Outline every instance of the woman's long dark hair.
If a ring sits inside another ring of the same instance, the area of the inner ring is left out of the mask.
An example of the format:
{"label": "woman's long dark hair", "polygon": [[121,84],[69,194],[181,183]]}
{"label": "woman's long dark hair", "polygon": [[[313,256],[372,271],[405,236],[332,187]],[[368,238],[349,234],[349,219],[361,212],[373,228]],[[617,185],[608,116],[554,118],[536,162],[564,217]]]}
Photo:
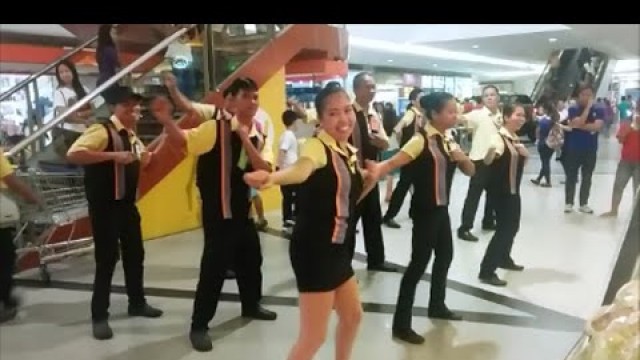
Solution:
{"label": "woman's long dark hair", "polygon": [[61,61],[56,65],[55,70],[55,74],[58,84],[58,88],[64,86],[60,76],[60,66],[63,65],[67,67],[70,71],[72,75],[71,86],[74,91],[76,95],[77,100],[84,98],[87,94],[85,88],[81,83],[76,69],[75,64],[67,59]]}

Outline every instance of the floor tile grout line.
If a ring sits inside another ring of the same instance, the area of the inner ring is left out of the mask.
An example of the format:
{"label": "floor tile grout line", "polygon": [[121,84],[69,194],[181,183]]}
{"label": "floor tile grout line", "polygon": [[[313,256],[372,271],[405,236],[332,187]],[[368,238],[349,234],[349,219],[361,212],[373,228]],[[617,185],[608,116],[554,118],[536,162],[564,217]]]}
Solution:
{"label": "floor tile grout line", "polygon": [[[582,330],[582,324],[563,322],[549,322],[536,317],[485,312],[460,311],[459,313],[465,317],[465,322],[533,328],[544,330],[569,331],[574,331],[578,332]],[[92,284],[79,282],[55,280],[48,284],[36,279],[17,279],[16,284],[24,287],[40,289],[53,289],[75,291],[92,291]],[[147,296],[153,297],[183,299],[193,299],[195,292],[191,290],[149,287],[145,289]],[[297,307],[299,301],[296,297],[265,295],[262,301],[264,305]],[[363,302],[363,309],[366,313],[393,314],[395,310],[395,305],[370,302]],[[227,302],[239,302],[239,295],[232,293],[222,293],[219,300]],[[426,307],[415,306],[413,312],[414,316],[423,317],[428,317]],[[126,288],[121,285],[112,285],[112,292],[121,295],[126,295]]]}

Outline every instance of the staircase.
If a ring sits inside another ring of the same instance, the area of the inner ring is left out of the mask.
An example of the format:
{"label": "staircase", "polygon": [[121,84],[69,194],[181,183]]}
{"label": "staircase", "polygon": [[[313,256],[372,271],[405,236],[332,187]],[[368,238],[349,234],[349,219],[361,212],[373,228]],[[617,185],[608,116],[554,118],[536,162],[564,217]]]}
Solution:
{"label": "staircase", "polygon": [[[194,62],[201,64],[198,68],[202,80],[200,101],[220,105],[222,100],[219,90],[225,88],[237,77],[252,77],[260,87],[289,62],[297,58],[314,59],[347,59],[347,33],[345,27],[322,24],[316,25],[232,24],[206,24],[199,27],[204,31],[200,37],[202,47],[194,47]],[[160,29],[167,29],[159,25],[119,24],[122,34],[124,51],[138,56],[121,57],[123,71],[70,108],[61,118],[71,113],[100,93],[101,88],[105,88],[131,73],[135,79],[133,88],[148,96],[165,92],[160,77],[164,50],[171,40]],[[165,147],[156,153],[154,165],[142,174],[139,192],[141,198],[175,168],[185,156]],[[43,137],[60,119],[54,119],[51,123],[38,127],[22,142],[8,152],[11,157],[27,152],[25,166],[38,167],[38,157],[48,149],[40,144]],[[149,146],[154,146],[153,140],[162,129],[143,106],[143,116],[138,125],[138,134]],[[75,222],[74,237],[80,238],[92,235],[87,217]],[[90,29],[97,29],[98,25],[71,25],[63,26],[81,38],[86,38]],[[37,253],[23,258],[21,268],[38,266]],[[184,128],[193,127],[198,121],[187,116],[180,120],[180,126]],[[64,227],[56,230],[53,242],[58,237],[65,240],[70,227]],[[56,59],[45,71],[51,70],[60,59]],[[34,86],[35,80],[23,86]],[[35,104],[29,102],[30,109],[35,109]],[[170,36],[178,35],[175,30]],[[105,108],[97,111],[104,112]]]}

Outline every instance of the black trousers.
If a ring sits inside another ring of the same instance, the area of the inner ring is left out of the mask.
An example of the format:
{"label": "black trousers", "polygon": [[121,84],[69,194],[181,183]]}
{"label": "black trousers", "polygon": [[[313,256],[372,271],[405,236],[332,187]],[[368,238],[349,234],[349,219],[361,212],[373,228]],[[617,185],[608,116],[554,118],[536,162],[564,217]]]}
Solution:
{"label": "black trousers", "polygon": [[367,254],[367,262],[369,266],[375,266],[383,264],[385,260],[385,252],[381,226],[382,222],[379,189],[377,184],[356,207],[355,212],[350,218],[353,223],[349,226],[347,238],[351,243],[351,255],[353,256],[355,252],[355,233],[358,221],[362,219],[364,241]]}
{"label": "black trousers", "polygon": [[14,228],[0,228],[0,304],[6,304],[10,299],[13,288],[13,275],[16,258],[16,248],[13,242],[13,236]]}
{"label": "black trousers", "polygon": [[565,204],[573,205],[575,200],[575,194],[578,175],[579,170],[581,173],[581,178],[579,198],[579,202],[580,206],[587,205],[590,194],[592,175],[595,167],[597,156],[597,151],[579,151],[568,149],[563,155],[563,159],[565,166],[566,175],[565,192]]}
{"label": "black trousers", "polygon": [[243,313],[257,308],[262,294],[262,275],[261,268],[263,260],[262,256],[259,236],[252,218],[217,220],[212,220],[207,209],[203,208],[204,249],[201,260],[199,280],[197,286],[192,317],[191,330],[208,330],[208,325],[215,315],[225,277],[226,269],[235,269]]}
{"label": "black trousers", "polygon": [[411,180],[409,170],[403,166],[400,171],[399,181],[398,182],[392,193],[388,208],[384,216],[384,220],[390,220],[395,218],[400,210],[404,202],[406,196],[411,186]]}
{"label": "black trousers", "polygon": [[538,151],[540,156],[541,164],[541,169],[538,176],[537,180],[540,181],[543,177],[549,185],[551,183],[550,178],[550,164],[551,158],[554,152],[554,150],[545,144],[540,144],[538,147]]}
{"label": "black trousers", "polygon": [[450,220],[447,207],[439,207],[430,212],[413,219],[411,260],[401,280],[396,309],[393,321],[393,328],[397,330],[411,329],[412,312],[417,285],[424,274],[433,251],[435,255],[434,265],[432,270],[429,309],[435,311],[442,310],[445,306],[446,285],[448,273],[453,257],[453,244]]}
{"label": "black trousers", "polygon": [[[482,160],[473,161],[476,169],[476,173],[470,180],[467,194],[463,208],[462,215],[461,224],[458,231],[467,231],[473,228],[475,217],[482,192],[487,190],[491,174],[490,167],[485,164]],[[489,196],[485,196],[485,200],[484,217],[482,221],[483,225],[493,225],[495,221],[495,209]]]}
{"label": "black trousers", "polygon": [[292,221],[295,219],[295,209],[296,189],[296,185],[285,185],[280,187],[281,192],[282,196],[282,218],[283,222]]}
{"label": "black trousers", "polygon": [[123,201],[112,201],[99,203],[89,202],[89,212],[93,233],[95,249],[94,253],[96,265],[93,294],[91,308],[93,321],[100,321],[109,318],[108,310],[110,303],[110,297],[113,273],[120,253],[125,276],[125,283],[129,300],[129,306],[134,307],[141,306],[146,303],[143,287],[144,260],[145,254],[140,225],[140,216],[135,203]]}
{"label": "black trousers", "polygon": [[490,275],[494,273],[499,266],[513,264],[511,253],[515,237],[519,230],[521,214],[521,199],[519,194],[509,194],[500,193],[496,194],[490,194],[496,207],[496,230],[486,250],[481,266],[480,275]]}

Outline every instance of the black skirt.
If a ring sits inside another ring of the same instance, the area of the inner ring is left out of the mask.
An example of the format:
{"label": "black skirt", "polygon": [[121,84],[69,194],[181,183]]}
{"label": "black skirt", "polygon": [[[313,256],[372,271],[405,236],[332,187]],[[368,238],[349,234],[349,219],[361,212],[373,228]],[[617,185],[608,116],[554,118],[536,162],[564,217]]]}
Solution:
{"label": "black skirt", "polygon": [[352,258],[347,241],[342,244],[332,244],[330,238],[323,239],[319,239],[311,234],[299,230],[295,227],[289,249],[290,259],[294,271],[299,292],[328,292],[334,290],[355,275],[351,264]]}

